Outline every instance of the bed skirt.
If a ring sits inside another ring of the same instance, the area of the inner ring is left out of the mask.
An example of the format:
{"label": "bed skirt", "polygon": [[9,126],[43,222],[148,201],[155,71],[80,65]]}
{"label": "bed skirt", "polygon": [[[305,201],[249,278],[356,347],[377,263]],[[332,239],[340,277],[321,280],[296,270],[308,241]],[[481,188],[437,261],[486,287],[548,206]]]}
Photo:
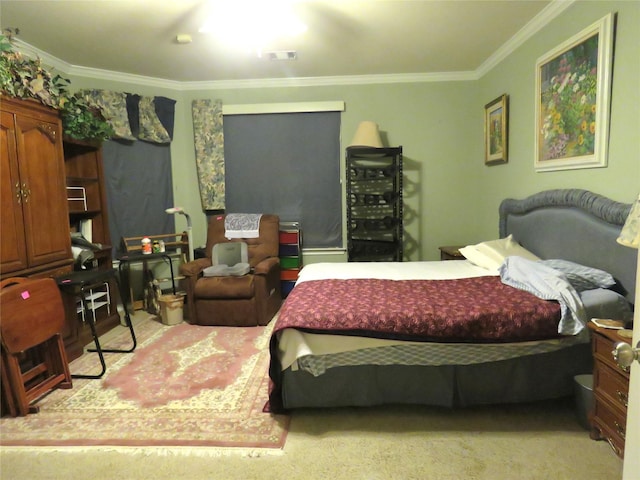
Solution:
{"label": "bed skirt", "polygon": [[316,377],[304,371],[287,368],[282,374],[282,400],[284,409],[348,406],[371,406],[387,404],[412,404],[449,407],[466,407],[476,405],[526,402],[558,398],[573,394],[573,376],[592,372],[591,343],[581,343],[558,351],[494,362],[466,365],[423,366],[373,365],[338,367],[329,369],[322,375]]}

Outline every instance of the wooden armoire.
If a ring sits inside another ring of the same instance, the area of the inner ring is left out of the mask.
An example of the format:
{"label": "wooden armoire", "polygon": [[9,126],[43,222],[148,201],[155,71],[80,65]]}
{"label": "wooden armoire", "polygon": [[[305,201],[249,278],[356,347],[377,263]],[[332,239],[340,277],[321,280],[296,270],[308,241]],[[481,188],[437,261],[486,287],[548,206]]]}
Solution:
{"label": "wooden armoire", "polygon": [[[1,126],[0,148],[0,278],[19,277],[57,277],[72,271],[74,266],[71,244],[70,228],[78,212],[69,212],[67,188],[70,179],[88,184],[87,190],[100,192],[91,197],[91,210],[80,214],[95,218],[94,231],[94,242],[109,243],[104,193],[91,183],[103,184],[100,148],[88,148],[97,154],[78,154],[78,147],[67,146],[68,154],[64,147],[62,125],[58,112],[34,100],[0,96]],[[76,299],[64,294],[67,320],[63,337],[69,361],[81,355],[85,344],[91,340],[87,326],[79,319]],[[98,329],[99,335],[120,322],[113,300],[108,318]],[[110,246],[106,247],[97,255],[101,268],[111,268]],[[100,162],[99,166],[81,166],[79,162],[89,156]],[[79,178],[87,168],[91,172],[88,179]],[[69,173],[65,162],[65,157],[69,157]]]}

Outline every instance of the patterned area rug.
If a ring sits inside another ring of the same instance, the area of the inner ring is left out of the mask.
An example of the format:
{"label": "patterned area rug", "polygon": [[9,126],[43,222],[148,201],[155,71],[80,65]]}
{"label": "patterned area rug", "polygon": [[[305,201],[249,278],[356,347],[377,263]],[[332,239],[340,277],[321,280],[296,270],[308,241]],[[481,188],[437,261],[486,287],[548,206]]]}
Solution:
{"label": "patterned area rug", "polygon": [[[38,402],[41,412],[24,417],[0,419],[0,446],[158,446],[167,447],[202,446],[283,449],[290,417],[264,413],[263,408],[268,398],[268,343],[273,323],[266,327],[201,327],[185,323],[168,327],[151,317],[134,322],[139,345],[134,354],[104,354],[108,365],[106,375],[99,380],[74,379],[71,390],[56,390]],[[100,373],[99,362],[96,353],[88,353],[72,362],[70,368],[72,373]],[[129,347],[131,340],[127,329],[123,329],[106,342],[108,347]]]}

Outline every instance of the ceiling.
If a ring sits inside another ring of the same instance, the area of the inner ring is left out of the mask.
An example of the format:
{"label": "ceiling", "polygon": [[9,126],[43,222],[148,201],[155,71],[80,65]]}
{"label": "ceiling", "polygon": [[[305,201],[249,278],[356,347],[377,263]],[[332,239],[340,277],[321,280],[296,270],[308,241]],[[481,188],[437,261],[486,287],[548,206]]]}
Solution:
{"label": "ceiling", "polygon": [[[286,61],[272,60],[227,43],[213,33],[207,34],[197,32],[208,12],[208,0],[159,0],[23,1],[1,0],[0,5],[1,28],[19,28],[16,46],[26,52],[32,47],[46,61],[50,56],[64,67],[63,71],[81,74],[94,69],[179,82],[201,82],[353,76],[423,74],[474,72],[483,67],[497,52],[543,16],[558,1],[546,0],[359,0],[300,1],[294,4],[294,12],[309,27],[305,33],[295,38],[274,40],[263,48],[267,51],[295,50],[298,59]],[[179,44],[175,37],[185,34],[192,36],[192,43]]]}

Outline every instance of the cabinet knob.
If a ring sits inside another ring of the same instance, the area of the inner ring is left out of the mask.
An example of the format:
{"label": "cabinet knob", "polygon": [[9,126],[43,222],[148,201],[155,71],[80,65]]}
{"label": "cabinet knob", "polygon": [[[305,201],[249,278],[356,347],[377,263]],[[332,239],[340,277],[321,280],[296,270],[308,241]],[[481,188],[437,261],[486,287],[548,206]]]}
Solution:
{"label": "cabinet knob", "polygon": [[625,438],[625,427],[617,422],[618,421],[614,421],[614,425],[617,432],[624,440]]}
{"label": "cabinet knob", "polygon": [[628,407],[628,394],[619,390],[616,390],[616,392],[618,399],[620,402],[622,404],[626,407]]}
{"label": "cabinet knob", "polygon": [[30,190],[26,184],[27,183],[23,183],[22,186],[21,193],[25,203],[29,202],[28,201],[28,197],[29,197],[31,193]]}
{"label": "cabinet knob", "polygon": [[626,371],[627,371],[632,364],[634,360],[638,361],[640,364],[640,342],[638,343],[637,348],[633,348],[628,344],[624,342],[619,342],[614,346],[614,350],[612,351],[612,355],[614,359],[617,363],[619,367]]}

